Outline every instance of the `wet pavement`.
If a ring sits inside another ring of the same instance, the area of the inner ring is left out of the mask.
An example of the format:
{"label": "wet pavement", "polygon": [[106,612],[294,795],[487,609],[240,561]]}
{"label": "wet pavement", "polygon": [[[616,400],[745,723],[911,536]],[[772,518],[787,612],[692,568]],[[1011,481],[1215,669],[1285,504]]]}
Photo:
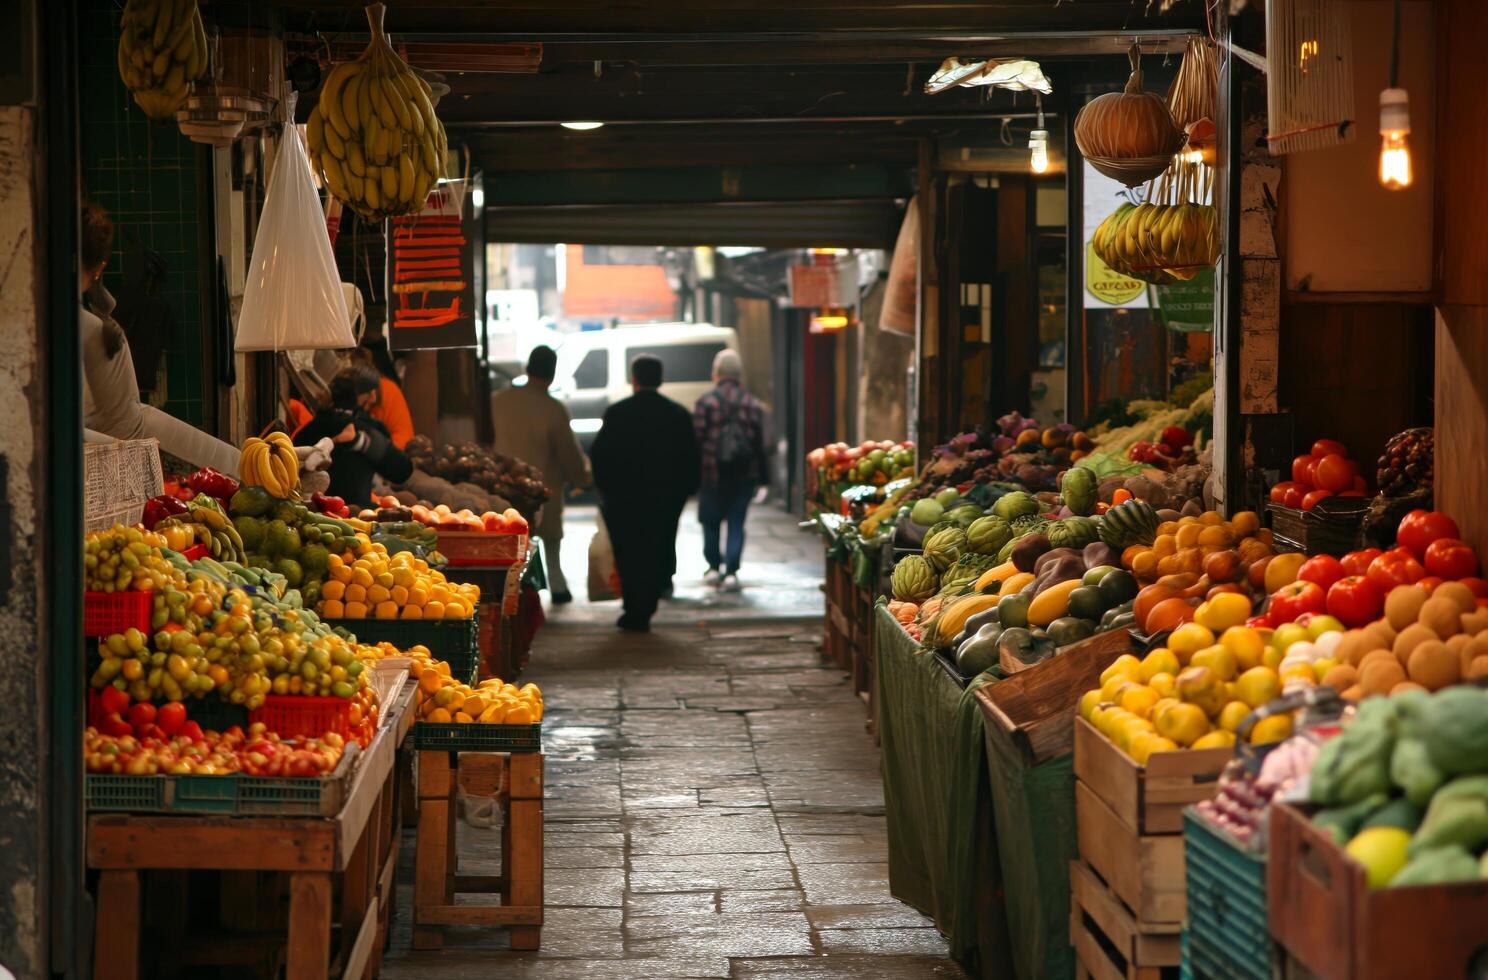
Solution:
{"label": "wet pavement", "polygon": [[[613,618],[615,604],[571,607],[539,633],[525,678],[541,684],[546,698],[545,923],[539,952],[510,953],[503,930],[449,929],[441,952],[409,952],[412,838],[405,834],[400,905],[385,977],[642,978],[757,978],[763,980],[962,977],[931,922],[888,894],[884,811],[877,750],[865,730],[863,707],[842,671],[819,667],[820,545],[778,512],[763,512],[758,561],[746,560],[746,592],[717,598],[684,578],[701,576],[701,558],[678,574],[684,603],[670,606],[661,621],[677,623],[640,637],[593,624]],[[499,870],[499,829],[460,826],[461,873],[492,874]],[[809,603],[811,619],[780,617]]]}

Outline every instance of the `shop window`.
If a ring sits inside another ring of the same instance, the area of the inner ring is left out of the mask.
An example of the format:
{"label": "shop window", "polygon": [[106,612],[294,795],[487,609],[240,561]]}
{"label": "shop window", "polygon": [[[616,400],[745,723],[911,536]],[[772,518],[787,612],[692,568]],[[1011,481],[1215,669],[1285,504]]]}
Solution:
{"label": "shop window", "polygon": [[608,349],[596,349],[588,352],[575,370],[573,383],[576,390],[604,389],[608,386],[609,376]]}
{"label": "shop window", "polygon": [[664,383],[693,383],[710,381],[712,376],[712,366],[715,356],[726,347],[721,343],[695,343],[663,346],[654,349],[638,348],[626,348],[626,365],[630,364],[638,355],[647,354],[657,357],[662,361]]}
{"label": "shop window", "polygon": [[655,266],[660,264],[657,247],[647,246],[583,245],[582,250],[583,264],[587,266],[604,265]]}

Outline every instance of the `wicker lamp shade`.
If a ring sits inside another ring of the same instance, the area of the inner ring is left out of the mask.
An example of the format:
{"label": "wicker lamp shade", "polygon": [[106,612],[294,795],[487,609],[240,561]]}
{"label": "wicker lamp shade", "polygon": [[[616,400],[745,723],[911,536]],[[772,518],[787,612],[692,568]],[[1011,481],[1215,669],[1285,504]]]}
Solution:
{"label": "wicker lamp shade", "polygon": [[1138,49],[1134,44],[1129,53],[1132,70],[1123,92],[1102,94],[1084,106],[1076,117],[1074,128],[1076,142],[1081,152],[1098,171],[1130,187],[1155,178],[1167,168],[1173,155],[1183,148],[1186,136],[1177,126],[1162,96],[1143,90]]}

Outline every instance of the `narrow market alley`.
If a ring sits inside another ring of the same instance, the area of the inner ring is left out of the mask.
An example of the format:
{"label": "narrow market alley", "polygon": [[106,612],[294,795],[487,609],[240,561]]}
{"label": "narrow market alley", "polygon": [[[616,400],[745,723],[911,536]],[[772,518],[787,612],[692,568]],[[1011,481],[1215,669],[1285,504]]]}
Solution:
{"label": "narrow market alley", "polygon": [[[918,978],[963,976],[931,922],[889,895],[880,758],[846,674],[819,665],[820,620],[801,607],[820,602],[820,543],[779,510],[754,509],[743,593],[709,596],[699,584],[696,523],[686,514],[679,536],[678,601],[667,605],[651,635],[620,634],[609,624],[617,604],[576,602],[539,632],[525,676],[540,684],[552,708],[543,725],[547,763],[545,921],[539,953],[492,953],[507,943],[504,932],[451,929],[442,952],[409,954],[412,848],[404,847],[403,892],[384,976],[397,979],[435,972],[444,977],[643,978]],[[499,865],[499,833],[465,823],[458,828],[462,873],[493,874]],[[592,517],[579,512],[569,524],[569,573],[576,586]]]}

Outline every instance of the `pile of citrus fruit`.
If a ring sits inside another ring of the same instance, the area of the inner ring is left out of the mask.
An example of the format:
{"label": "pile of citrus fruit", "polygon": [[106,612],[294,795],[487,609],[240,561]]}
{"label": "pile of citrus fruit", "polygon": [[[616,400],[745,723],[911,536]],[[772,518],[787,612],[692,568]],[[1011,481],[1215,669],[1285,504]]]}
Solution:
{"label": "pile of citrus fruit", "polygon": [[479,587],[473,584],[448,582],[444,574],[408,552],[389,555],[385,546],[378,542],[372,542],[367,553],[350,561],[333,553],[329,558],[327,579],[321,589],[320,614],[327,619],[465,619],[472,616],[480,597]]}

